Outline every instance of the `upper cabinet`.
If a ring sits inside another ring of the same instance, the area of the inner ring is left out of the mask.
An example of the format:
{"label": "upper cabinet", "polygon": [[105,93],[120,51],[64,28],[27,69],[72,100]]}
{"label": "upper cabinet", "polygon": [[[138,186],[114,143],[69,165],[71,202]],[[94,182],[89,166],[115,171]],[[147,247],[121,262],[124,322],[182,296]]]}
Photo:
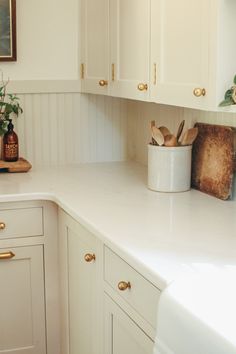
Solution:
{"label": "upper cabinet", "polygon": [[110,0],[110,54],[111,76],[111,80],[109,92],[113,96],[145,100],[149,100],[149,66],[150,36],[150,0]]}
{"label": "upper cabinet", "polygon": [[236,9],[236,2],[232,0],[128,0],[97,0],[95,5],[92,0],[84,1],[82,13],[83,21],[83,48],[84,78],[82,85],[84,92],[108,94],[113,96],[137,99],[160,103],[207,110],[217,110],[219,102],[224,99],[224,93],[232,82],[236,69],[236,49],[234,45],[234,33]]}
{"label": "upper cabinet", "polygon": [[206,96],[209,90],[209,79],[208,68],[209,58],[208,54],[209,38],[209,25],[210,1],[204,0],[180,0],[176,1],[170,0],[152,0],[151,30],[151,100],[155,102],[198,108],[203,108],[206,104]]}
{"label": "upper cabinet", "polygon": [[109,27],[108,29],[109,21],[109,0],[82,0],[81,3],[82,42],[81,65],[82,91],[85,92],[99,94],[107,94],[108,82],[108,76],[109,52],[108,39]]}

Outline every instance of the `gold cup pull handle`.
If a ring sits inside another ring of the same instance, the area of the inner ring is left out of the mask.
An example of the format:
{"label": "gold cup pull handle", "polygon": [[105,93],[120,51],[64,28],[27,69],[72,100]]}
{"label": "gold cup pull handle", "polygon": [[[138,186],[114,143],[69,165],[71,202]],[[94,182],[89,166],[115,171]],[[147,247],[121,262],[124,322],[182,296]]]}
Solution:
{"label": "gold cup pull handle", "polygon": [[96,257],[95,254],[93,254],[87,253],[86,255],[85,253],[84,260],[89,263],[93,261],[95,261]]}
{"label": "gold cup pull handle", "polygon": [[138,90],[140,91],[144,91],[148,89],[148,85],[143,83],[139,83],[137,87]]}
{"label": "gold cup pull handle", "polygon": [[206,90],[203,88],[195,88],[193,91],[193,93],[196,97],[205,96],[206,94]]}
{"label": "gold cup pull handle", "polygon": [[118,288],[120,291],[124,291],[128,289],[131,289],[131,284],[130,282],[120,281],[118,284]]}
{"label": "gold cup pull handle", "polygon": [[10,252],[0,253],[0,260],[5,260],[10,259],[16,256],[15,255],[13,252],[9,251]]}
{"label": "gold cup pull handle", "polygon": [[4,230],[6,228],[6,224],[4,222],[0,222],[0,230]]}
{"label": "gold cup pull handle", "polygon": [[100,80],[99,83],[100,86],[103,87],[107,85],[108,85],[108,81],[104,80]]}

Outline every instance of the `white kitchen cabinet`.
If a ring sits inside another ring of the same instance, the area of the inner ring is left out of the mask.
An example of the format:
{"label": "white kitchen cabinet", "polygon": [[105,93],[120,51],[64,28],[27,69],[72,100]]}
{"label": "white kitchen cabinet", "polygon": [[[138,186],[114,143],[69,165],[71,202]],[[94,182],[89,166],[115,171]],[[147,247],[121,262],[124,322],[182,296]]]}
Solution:
{"label": "white kitchen cabinet", "polygon": [[110,49],[111,81],[109,91],[110,95],[115,96],[143,100],[148,100],[149,96],[149,63],[150,41],[150,0],[110,0]]}
{"label": "white kitchen cabinet", "polygon": [[154,343],[142,330],[122,309],[105,294],[105,354],[153,354],[154,347]]}
{"label": "white kitchen cabinet", "polygon": [[82,0],[81,16],[82,26],[82,47],[81,72],[82,92],[86,92],[98,94],[107,94],[114,96],[144,100],[148,100],[149,94],[149,62],[150,40],[150,0],[129,0],[128,2],[124,0],[99,0],[95,2],[92,0]]}
{"label": "white kitchen cabinet", "polygon": [[212,0],[180,0],[176,1],[170,0],[152,0],[151,23],[151,61],[150,65],[151,89],[150,99],[154,102],[187,107],[211,110],[216,110],[227,88],[231,85],[235,73],[236,51],[233,45],[236,8],[236,1]]}
{"label": "white kitchen cabinet", "polygon": [[0,311],[1,315],[0,328],[0,352],[11,354],[15,353],[24,354],[41,354],[46,353],[45,326],[45,310],[44,287],[43,250],[43,246],[29,246],[27,247],[11,247],[4,249],[0,248],[0,281],[1,285],[0,298]]}
{"label": "white kitchen cabinet", "polygon": [[57,208],[53,203],[36,201],[32,202],[0,203],[0,281],[1,285],[0,298],[0,312],[1,316],[0,327],[0,352],[4,354],[60,354],[59,333],[58,269],[57,248]]}
{"label": "white kitchen cabinet", "polygon": [[109,0],[81,0],[81,21],[82,25],[81,28],[82,34],[81,39],[82,43],[81,60],[81,78],[82,92],[85,92],[99,94],[107,94],[108,88],[109,58],[109,35],[108,37],[109,29]]}
{"label": "white kitchen cabinet", "polygon": [[103,288],[102,265],[102,245],[97,238],[60,209],[59,217],[60,231],[60,258],[61,280],[61,286],[62,334],[62,350],[63,354],[103,354],[102,343],[103,345]]}

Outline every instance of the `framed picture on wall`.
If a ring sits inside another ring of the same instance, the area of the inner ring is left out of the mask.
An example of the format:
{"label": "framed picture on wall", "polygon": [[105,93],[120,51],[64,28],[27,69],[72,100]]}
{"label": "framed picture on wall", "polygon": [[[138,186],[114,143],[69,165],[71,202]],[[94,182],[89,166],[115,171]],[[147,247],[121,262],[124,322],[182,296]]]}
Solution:
{"label": "framed picture on wall", "polygon": [[16,61],[16,0],[0,0],[0,61]]}

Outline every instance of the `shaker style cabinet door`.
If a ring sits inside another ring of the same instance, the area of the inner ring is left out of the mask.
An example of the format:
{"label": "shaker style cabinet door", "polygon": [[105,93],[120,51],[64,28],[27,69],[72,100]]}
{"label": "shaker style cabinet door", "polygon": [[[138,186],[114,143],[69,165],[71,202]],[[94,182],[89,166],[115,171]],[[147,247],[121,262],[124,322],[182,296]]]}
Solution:
{"label": "shaker style cabinet door", "polygon": [[95,94],[106,94],[108,89],[109,40],[109,19],[108,21],[109,13],[109,0],[81,0],[81,20],[82,24],[81,31],[82,50],[81,57],[81,78],[82,92],[94,93]]}
{"label": "shaker style cabinet door", "polygon": [[46,354],[45,333],[45,312],[44,289],[43,251],[42,246],[28,246],[26,247],[18,247],[6,249],[0,249],[0,282],[1,286],[0,295],[0,353],[5,354]]}
{"label": "shaker style cabinet door", "polygon": [[143,100],[148,100],[149,96],[149,68],[150,46],[150,0],[110,0],[110,48],[111,58],[110,63],[111,81],[109,91],[111,96],[115,96]]}
{"label": "shaker style cabinet door", "polygon": [[153,354],[154,347],[154,343],[136,324],[116,303],[111,300],[109,296],[105,294],[105,354]]}
{"label": "shaker style cabinet door", "polygon": [[102,266],[102,246],[98,240],[89,232],[78,223],[61,210],[59,215],[60,233],[60,257],[61,279],[62,309],[62,354],[103,354],[102,346],[103,334],[103,309]]}
{"label": "shaker style cabinet door", "polygon": [[172,0],[152,0],[151,23],[151,63],[150,67],[151,85],[151,101],[167,104],[197,108],[204,108],[207,104],[208,95],[209,65],[209,60],[208,55],[209,51],[210,17],[210,0],[180,0],[176,1]]}

